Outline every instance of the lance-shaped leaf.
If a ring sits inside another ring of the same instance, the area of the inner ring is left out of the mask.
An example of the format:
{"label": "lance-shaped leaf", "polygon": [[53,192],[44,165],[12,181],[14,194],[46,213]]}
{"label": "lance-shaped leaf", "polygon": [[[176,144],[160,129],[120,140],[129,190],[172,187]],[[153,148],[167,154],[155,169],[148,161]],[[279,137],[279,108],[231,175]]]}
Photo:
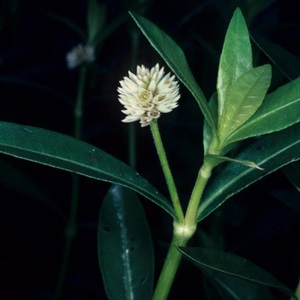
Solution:
{"label": "lance-shaped leaf", "polygon": [[227,31],[221,55],[218,73],[217,83],[218,101],[218,114],[220,119],[224,112],[224,108],[225,104],[227,91],[230,86],[243,74],[248,71],[252,68],[252,54],[251,47],[248,30],[245,21],[241,12],[238,7],[235,11],[228,28]]}
{"label": "lance-shaped leaf", "polygon": [[218,272],[246,280],[252,282],[274,288],[278,289],[287,294],[293,297],[293,299],[297,299],[291,290],[266,271],[247,260],[243,258],[233,254],[216,250],[204,248],[182,247],[178,247],[185,257],[201,269],[211,271]]}
{"label": "lance-shaped leaf", "polygon": [[210,183],[207,187],[205,191],[198,210],[197,217],[198,221],[202,220],[215,210],[229,198],[256,181],[284,166],[290,163],[300,159],[300,124],[297,124],[282,131],[274,133],[259,139],[248,146],[238,154],[235,158],[239,160],[249,160],[254,162],[265,170],[261,171],[253,168],[248,168],[237,163],[228,163]]}
{"label": "lance-shaped leaf", "polygon": [[151,299],[153,283],[154,263],[154,257],[150,230],[142,207],[135,192],[124,188],[120,186],[113,185],[108,192],[102,204],[100,214],[98,232],[98,255],[101,272],[106,292],[109,299],[114,300],[124,299],[128,300],[139,299]]}
{"label": "lance-shaped leaf", "polygon": [[[206,120],[204,120],[203,131],[203,142],[204,154],[207,154],[208,149],[212,140],[213,136],[214,133]],[[218,106],[217,99],[217,93],[214,93],[211,97],[209,101],[209,106],[211,110],[215,123],[217,124],[218,120],[218,109],[217,104]]]}
{"label": "lance-shaped leaf", "polygon": [[259,299],[270,300],[275,300],[274,296],[270,292],[268,287],[264,286],[232,276],[229,276],[225,273],[218,272],[211,270],[207,268],[206,270],[202,269],[204,275],[214,286],[218,291],[220,295],[220,299],[227,300],[245,300],[245,295],[247,295],[247,300],[255,300]]}
{"label": "lance-shaped leaf", "polygon": [[121,161],[101,150],[87,143],[75,139],[69,136],[43,129],[6,122],[0,122],[0,153],[2,153],[38,163],[72,172],[95,179],[118,184],[135,190],[167,211],[171,216],[175,216],[173,208],[167,199],[161,194],[145,179],[134,170]]}
{"label": "lance-shaped leaf", "polygon": [[201,89],[195,80],[189,67],[185,56],[181,48],[176,44],[174,40],[153,23],[139,15],[130,11],[130,14],[142,32],[156,51],[157,51],[167,64],[177,77],[187,88],[195,98],[204,116],[208,123],[212,128],[216,128],[216,125],[212,116],[205,97]]}
{"label": "lance-shaped leaf", "polygon": [[229,136],[227,140],[229,143],[251,137],[281,130],[300,121],[300,77],[282,86],[270,94],[266,96],[262,104],[253,116],[246,122]]}
{"label": "lance-shaped leaf", "polygon": [[268,64],[260,67],[254,68],[240,76],[227,90],[226,101],[224,104],[224,110],[219,122],[219,136],[222,141],[226,140],[227,136],[233,132],[244,123],[252,116],[262,103],[270,84],[271,78],[271,68]]}
{"label": "lance-shaped leaf", "polygon": [[[268,287],[256,284],[252,282],[241,279],[233,276],[229,276],[225,273],[217,272],[212,269],[207,268],[202,270],[204,275],[214,286],[218,291],[220,295],[220,299],[229,300],[245,300],[245,295],[247,295],[247,300],[255,300],[259,299],[270,300],[274,300],[270,292]],[[213,249],[219,249],[220,241],[216,242],[215,237],[214,239],[208,234],[202,230],[198,229],[197,231],[200,245],[203,247]]]}

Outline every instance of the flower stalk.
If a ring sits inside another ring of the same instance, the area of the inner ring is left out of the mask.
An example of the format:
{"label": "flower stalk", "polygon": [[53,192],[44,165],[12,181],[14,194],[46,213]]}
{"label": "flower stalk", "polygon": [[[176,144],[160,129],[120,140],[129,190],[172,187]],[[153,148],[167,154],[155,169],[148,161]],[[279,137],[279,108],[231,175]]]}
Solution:
{"label": "flower stalk", "polygon": [[156,148],[161,165],[166,181],[170,195],[178,222],[180,223],[184,221],[184,216],[183,212],[177,191],[176,187],[171,170],[169,166],[169,165],[160,134],[157,120],[155,120],[151,122],[150,126],[153,138]]}
{"label": "flower stalk", "polygon": [[[178,234],[174,231],[173,238],[169,248],[167,256],[164,264],[158,281],[153,295],[152,300],[162,300],[167,299],[169,294],[177,272],[182,258],[182,253],[178,251],[177,246],[184,246],[188,243],[189,239],[188,237],[184,237]],[[176,227],[174,224],[174,228]]]}

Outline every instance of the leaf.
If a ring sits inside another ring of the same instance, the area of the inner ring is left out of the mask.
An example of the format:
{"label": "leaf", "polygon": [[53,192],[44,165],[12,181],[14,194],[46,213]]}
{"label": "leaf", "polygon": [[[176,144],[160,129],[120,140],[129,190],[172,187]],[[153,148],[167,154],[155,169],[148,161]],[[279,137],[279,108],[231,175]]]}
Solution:
{"label": "leaf", "polygon": [[266,96],[262,104],[251,118],[229,136],[227,141],[229,143],[251,137],[281,130],[290,126],[300,121],[300,77],[279,88],[272,93]]}
{"label": "leaf", "polygon": [[263,285],[278,289],[296,299],[291,290],[282,283],[275,278],[270,274],[261,268],[257,266],[251,262],[243,258],[233,254],[211,249],[203,248],[183,247],[179,247],[179,251],[189,260],[199,268],[205,271],[209,270],[210,271],[218,272],[239,278],[252,282]]}
{"label": "leaf", "polygon": [[183,51],[174,41],[174,40],[153,23],[139,15],[133,12],[129,12],[131,16],[155,50],[157,51],[177,77],[187,88],[191,93],[196,100],[204,116],[208,123],[212,128],[217,128],[213,118],[207,102],[205,97],[201,89],[195,80],[194,76],[193,76]]}
{"label": "leaf", "polygon": [[220,120],[224,112],[227,90],[241,75],[252,69],[252,53],[248,30],[244,19],[242,13],[238,7],[234,13],[226,33],[225,39],[221,55],[218,73],[217,83],[218,101],[218,111],[219,118]]}
{"label": "leaf", "polygon": [[224,110],[220,120],[219,129],[219,135],[221,140],[226,140],[227,136],[245,123],[255,112],[262,103],[270,84],[271,78],[271,69],[269,65],[265,65],[260,67],[254,68],[240,76],[232,85],[228,87],[226,98],[224,105]]}
{"label": "leaf", "polygon": [[[219,298],[215,298],[220,300],[220,297],[225,300],[255,300],[259,299],[270,300],[274,300],[268,288],[242,279],[219,272],[207,268],[206,270],[202,269],[204,275],[214,286],[218,290],[219,294]],[[204,231],[198,228],[197,230],[199,243],[202,247],[216,249],[223,249],[223,241],[224,235],[222,229],[217,231],[220,231],[217,238],[214,231],[214,239]],[[213,222],[213,227],[222,227],[216,218],[215,218]]]}
{"label": "leaf", "polygon": [[66,26],[74,32],[84,41],[86,38],[86,34],[83,29],[74,22],[62,16],[52,13],[48,13],[48,16],[55,20],[56,21],[60,22]]}
{"label": "leaf", "polygon": [[[213,138],[213,133],[210,126],[208,124],[206,120],[204,118],[203,133],[203,142],[204,154],[207,154],[209,147]],[[209,107],[210,107],[215,124],[217,124],[218,117],[217,112],[218,108],[217,107],[217,95],[215,92],[211,97],[209,101]]]}
{"label": "leaf", "polygon": [[106,4],[104,3],[98,3],[98,0],[89,0],[88,4],[87,19],[88,43],[89,45],[93,45],[98,35],[99,35],[103,28],[105,22],[106,16]]}
{"label": "leaf", "polygon": [[270,292],[267,287],[259,285],[255,283],[242,279],[209,269],[207,268],[206,270],[202,269],[203,273],[208,280],[214,285],[219,292],[221,298],[225,300],[255,300],[259,299],[270,300],[274,300],[274,298]]}
{"label": "leaf", "polygon": [[110,300],[128,299],[151,299],[153,285],[154,267],[154,257],[151,236],[144,212],[135,192],[116,185],[113,185],[108,192],[102,204],[99,221],[98,234],[98,254],[100,267],[107,295]]}
{"label": "leaf", "polygon": [[202,220],[215,210],[228,199],[251,184],[282,167],[290,163],[300,159],[300,123],[284,130],[259,139],[248,146],[237,155],[234,159],[243,160],[249,160],[254,162],[265,170],[261,171],[252,168],[248,168],[236,163],[228,163],[210,183],[205,190],[197,214],[197,221]]}
{"label": "leaf", "polygon": [[283,74],[290,80],[294,79],[300,76],[300,58],[286,50],[278,45],[267,40],[260,36],[255,34],[255,35],[251,34],[251,38],[253,41],[265,54]]}
{"label": "leaf", "polygon": [[87,143],[75,139],[69,136],[39,128],[4,122],[0,122],[0,153],[2,153],[38,163],[72,172],[95,179],[118,184],[132,189],[138,192],[161,207],[172,216],[175,216],[173,208],[167,199],[161,194],[145,179],[139,175],[136,171],[117,159],[103,151]]}

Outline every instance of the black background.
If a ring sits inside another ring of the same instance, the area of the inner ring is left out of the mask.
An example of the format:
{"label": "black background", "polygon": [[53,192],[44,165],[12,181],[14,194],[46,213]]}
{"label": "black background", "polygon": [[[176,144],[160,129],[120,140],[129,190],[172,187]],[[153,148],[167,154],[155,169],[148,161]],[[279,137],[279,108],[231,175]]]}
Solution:
{"label": "black background", "polygon": [[[87,1],[33,1],[0,1],[0,119],[4,121],[35,126],[71,135],[73,131],[72,106],[75,101],[79,70],[69,70],[66,66],[65,55],[82,40],[63,24],[50,17],[49,13],[65,16],[85,29]],[[61,259],[65,225],[70,201],[71,175],[65,172],[6,156],[0,155],[1,186],[0,215],[0,299],[50,300],[53,293]],[[247,258],[268,271],[291,288],[295,288],[300,272],[299,214],[274,196],[275,190],[293,190],[293,186],[279,170],[230,200],[221,208],[222,228],[226,250]],[[135,71],[132,65],[131,32],[138,30],[129,16],[127,20],[104,41],[95,63],[89,69],[85,98],[82,139],[112,154],[124,162],[128,162],[127,138],[128,126],[120,121],[123,117],[116,89],[129,69]],[[246,1],[178,1],[152,1],[147,3],[144,15],[168,33],[184,50],[194,75],[208,99],[215,89],[218,60],[227,26],[235,7],[239,5],[244,9]],[[63,299],[106,299],[97,259],[97,227],[100,204],[110,185],[81,177],[78,233],[72,254]],[[182,86],[180,105],[175,111],[161,118],[160,126],[172,169],[183,201],[188,199],[202,158],[202,117],[196,103]],[[299,55],[300,29],[297,1],[268,1],[272,3],[252,18],[244,11],[251,32],[259,34],[283,47],[295,55]],[[163,193],[168,195],[157,159],[149,128],[141,128],[137,126],[137,170]],[[157,275],[162,264],[171,234],[172,221],[156,206],[146,200],[141,199],[152,231],[155,250]],[[201,273],[188,263],[183,263],[171,299],[185,292],[185,299],[201,299]],[[142,35],[134,63],[151,67],[158,62],[163,66],[163,61]],[[107,25],[129,9],[140,11],[136,1],[111,0],[107,2]],[[271,89],[289,81],[273,67],[274,80]],[[254,47],[256,65],[270,61]],[[209,233],[215,216],[211,216],[199,226]],[[31,183],[18,183],[17,172],[21,172]],[[201,37],[214,51],[208,51],[196,40]],[[289,299],[282,294],[277,293],[278,299]]]}

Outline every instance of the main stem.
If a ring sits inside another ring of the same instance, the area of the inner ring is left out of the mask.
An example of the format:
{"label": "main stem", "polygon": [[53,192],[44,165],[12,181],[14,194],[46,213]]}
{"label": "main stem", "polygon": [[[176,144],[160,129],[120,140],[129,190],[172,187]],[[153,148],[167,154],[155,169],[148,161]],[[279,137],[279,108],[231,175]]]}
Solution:
{"label": "main stem", "polygon": [[199,171],[197,179],[189,202],[186,214],[183,220],[174,222],[174,229],[173,238],[163,267],[154,292],[153,296],[153,300],[163,300],[167,299],[171,289],[174,279],[179,267],[183,255],[179,251],[177,247],[182,247],[186,246],[191,238],[194,234],[196,230],[197,224],[197,213],[201,198],[206,185],[209,178],[210,178],[213,165],[204,160],[203,164]]}
{"label": "main stem", "polygon": [[[76,174],[72,174],[72,192],[70,212],[69,218],[67,224],[65,231],[65,238],[64,249],[63,253],[62,262],[54,295],[54,300],[58,300],[62,298],[62,294],[63,288],[65,282],[70,255],[74,239],[75,239],[77,227],[78,202],[79,198],[79,176]],[[86,75],[87,71],[86,66],[82,66],[80,70],[79,81],[77,92],[77,96],[74,111],[74,136],[77,140],[81,138],[82,130],[82,123],[84,91],[86,79]]]}
{"label": "main stem", "polygon": [[152,300],[160,300],[167,299],[171,289],[173,283],[182,258],[182,254],[178,251],[177,246],[186,246],[189,240],[189,237],[180,236],[174,231],[173,239],[169,248],[167,256],[163,267],[156,287],[153,295]]}

